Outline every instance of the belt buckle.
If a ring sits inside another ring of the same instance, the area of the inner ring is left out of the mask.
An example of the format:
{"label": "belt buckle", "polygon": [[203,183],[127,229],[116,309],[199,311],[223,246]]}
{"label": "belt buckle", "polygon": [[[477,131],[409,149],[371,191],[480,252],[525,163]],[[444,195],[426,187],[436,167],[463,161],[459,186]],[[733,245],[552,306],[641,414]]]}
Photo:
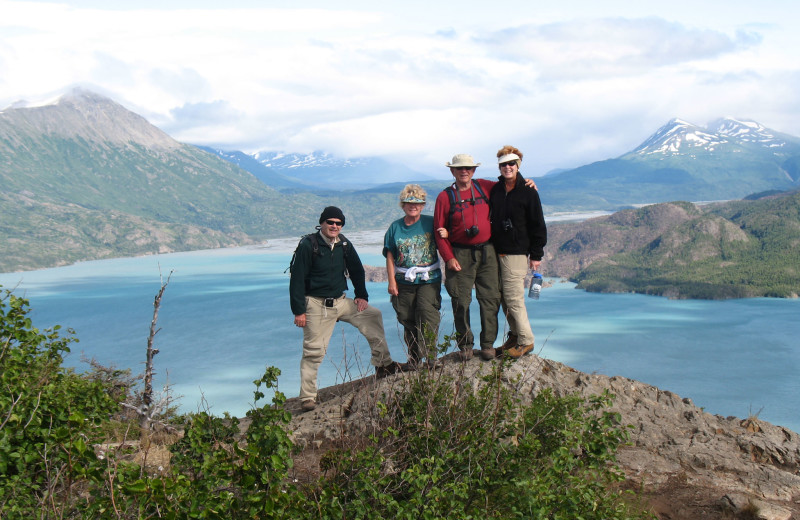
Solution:
{"label": "belt buckle", "polygon": [[333,298],[325,298],[324,301],[324,306],[327,307],[334,307],[335,301],[337,299]]}

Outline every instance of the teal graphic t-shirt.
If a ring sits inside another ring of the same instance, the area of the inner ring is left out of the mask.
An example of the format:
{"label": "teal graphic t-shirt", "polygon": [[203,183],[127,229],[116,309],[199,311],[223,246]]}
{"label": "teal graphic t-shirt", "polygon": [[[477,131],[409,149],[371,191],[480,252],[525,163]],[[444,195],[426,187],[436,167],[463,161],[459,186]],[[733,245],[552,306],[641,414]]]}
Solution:
{"label": "teal graphic t-shirt", "polygon": [[[438,261],[438,257],[433,232],[433,216],[423,214],[417,222],[409,226],[405,225],[403,217],[393,222],[385,233],[383,255],[387,256],[388,251],[392,253],[397,267],[408,268],[430,266]],[[437,268],[428,273],[429,280],[424,280],[422,276],[418,274],[413,282],[406,280],[399,271],[396,276],[399,283],[428,283],[441,278],[441,270]]]}

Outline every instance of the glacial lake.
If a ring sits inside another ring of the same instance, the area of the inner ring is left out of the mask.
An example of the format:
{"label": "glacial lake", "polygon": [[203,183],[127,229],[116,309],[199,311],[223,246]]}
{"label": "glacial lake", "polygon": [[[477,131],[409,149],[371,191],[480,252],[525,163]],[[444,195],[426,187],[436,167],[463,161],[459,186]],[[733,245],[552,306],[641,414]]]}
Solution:
{"label": "glacial lake", "polygon": [[[288,299],[288,273],[284,273],[298,238],[276,240],[259,246],[86,262],[59,268],[0,274],[0,285],[31,302],[33,324],[41,330],[57,324],[75,329],[79,343],[73,345],[65,364],[85,370],[81,357],[94,358],[102,364],[142,371],[154,300],[162,281],[172,274],[159,312],[156,365],[158,386],[169,381],[185,413],[207,408],[217,416],[226,411],[240,417],[252,406],[254,382],[270,364],[282,370],[278,388],[290,398],[298,394],[302,331],[294,326]],[[552,287],[544,288],[540,300],[527,302],[539,356],[565,363],[583,372],[625,376],[687,397],[710,413],[742,417],[757,414],[762,419],[800,432],[800,319],[800,300],[758,298],[726,301],[676,300],[633,294],[596,294],[574,289],[574,284],[555,280]],[[350,325],[338,324],[320,372],[320,388],[371,372],[367,342]],[[396,360],[405,361],[401,330],[390,305],[385,283],[369,283],[370,303],[382,310],[390,351]],[[349,235],[366,265],[384,266],[380,250],[382,231]],[[452,311],[444,288],[442,333],[452,332]],[[479,326],[477,302],[473,301],[473,324]]]}

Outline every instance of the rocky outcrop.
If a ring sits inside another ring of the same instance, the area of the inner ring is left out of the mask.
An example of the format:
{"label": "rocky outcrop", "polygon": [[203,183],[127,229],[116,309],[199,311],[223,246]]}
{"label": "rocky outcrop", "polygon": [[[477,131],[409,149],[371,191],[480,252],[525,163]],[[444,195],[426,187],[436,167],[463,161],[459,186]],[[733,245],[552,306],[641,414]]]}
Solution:
{"label": "rocky outcrop", "polygon": [[[758,510],[758,515],[747,518],[800,519],[800,436],[793,431],[752,418],[723,417],[706,413],[689,399],[631,379],[579,372],[561,363],[530,355],[506,366],[504,377],[524,402],[544,388],[551,388],[556,395],[577,394],[586,396],[599,394],[607,389],[615,395],[613,410],[619,413],[623,424],[633,425],[630,445],[621,448],[618,458],[631,484],[653,498],[665,494],[678,483],[683,488],[704,495],[703,507],[710,508],[724,515],[726,509],[742,512]],[[294,413],[290,426],[296,442],[302,446],[320,446],[327,440],[339,439],[364,428],[363,420],[369,415],[358,411],[374,405],[375,396],[399,387],[405,375],[397,375],[376,382],[371,376],[319,391],[320,405],[312,412],[302,414],[297,399],[287,401],[287,408]],[[442,370],[454,376],[461,375],[475,381],[490,370],[490,364],[476,358],[463,364],[451,355],[445,357]],[[685,512],[665,515],[661,518],[698,518],[700,513]]]}

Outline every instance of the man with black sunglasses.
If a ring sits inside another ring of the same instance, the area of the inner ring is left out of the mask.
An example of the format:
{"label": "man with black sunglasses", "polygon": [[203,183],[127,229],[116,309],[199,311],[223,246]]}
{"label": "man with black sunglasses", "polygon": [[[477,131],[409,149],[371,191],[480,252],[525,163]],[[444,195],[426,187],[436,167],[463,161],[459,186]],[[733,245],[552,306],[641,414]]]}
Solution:
{"label": "man with black sunglasses", "polygon": [[[329,206],[324,209],[319,219],[319,231],[304,238],[298,245],[291,268],[290,287],[290,302],[295,325],[303,329],[303,350],[300,369],[301,377],[300,397],[303,411],[313,410],[316,406],[318,368],[323,360],[337,320],[352,324],[365,336],[371,348],[371,364],[376,367],[376,378],[407,370],[408,366],[392,360],[385,337],[382,315],[379,309],[368,305],[368,295],[365,283],[365,271],[356,250],[340,232],[345,223],[345,216],[339,207]],[[346,272],[352,281],[355,295],[353,299],[346,297],[347,285]]]}

